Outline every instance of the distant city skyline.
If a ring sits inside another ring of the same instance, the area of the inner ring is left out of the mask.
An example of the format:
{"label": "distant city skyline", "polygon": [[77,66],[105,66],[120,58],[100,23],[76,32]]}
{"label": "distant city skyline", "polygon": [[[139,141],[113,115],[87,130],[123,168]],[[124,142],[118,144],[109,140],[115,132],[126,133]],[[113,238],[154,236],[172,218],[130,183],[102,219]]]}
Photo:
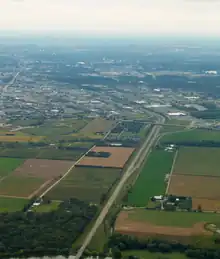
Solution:
{"label": "distant city skyline", "polygon": [[220,36],[220,1],[212,0],[116,0],[29,0],[0,0],[0,31],[30,31],[34,32],[57,31],[73,31],[82,34],[108,35],[109,34],[119,35],[142,34],[146,35],[183,34],[215,36]]}

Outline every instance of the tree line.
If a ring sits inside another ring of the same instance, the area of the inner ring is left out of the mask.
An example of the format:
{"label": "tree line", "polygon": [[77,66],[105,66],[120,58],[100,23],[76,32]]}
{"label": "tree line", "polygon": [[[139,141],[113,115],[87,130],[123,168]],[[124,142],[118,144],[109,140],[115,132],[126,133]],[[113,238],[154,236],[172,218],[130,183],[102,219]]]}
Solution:
{"label": "tree line", "polygon": [[[188,258],[203,259],[220,259],[220,249],[208,248],[199,248],[189,244],[183,244],[176,241],[161,240],[152,238],[144,239],[138,239],[137,237],[118,234],[114,234],[109,240],[108,244],[112,251],[113,257],[118,259],[122,257],[122,251],[131,250],[146,250],[153,253],[154,252],[166,253],[177,252],[185,254]],[[217,236],[214,240],[215,244],[219,244],[219,239]],[[135,259],[136,258],[134,254]]]}

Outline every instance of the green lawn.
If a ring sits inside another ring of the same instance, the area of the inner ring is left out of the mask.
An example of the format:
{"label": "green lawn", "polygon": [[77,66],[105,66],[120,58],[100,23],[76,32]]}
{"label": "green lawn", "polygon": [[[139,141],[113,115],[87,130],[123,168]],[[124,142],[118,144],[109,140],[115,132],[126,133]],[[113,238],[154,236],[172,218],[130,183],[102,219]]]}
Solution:
{"label": "green lawn", "polygon": [[139,176],[131,192],[128,196],[128,204],[136,206],[146,206],[149,200],[149,198],[155,195],[159,195],[164,194],[166,186],[164,180],[166,174],[170,173],[175,153],[172,153],[161,150],[154,150],[149,156],[143,167]]}
{"label": "green lawn", "polygon": [[45,213],[57,210],[61,202],[59,201],[51,201],[51,203],[49,204],[42,204],[39,206],[34,207],[33,211],[41,213]]}
{"label": "green lawn", "polygon": [[220,149],[218,148],[213,148],[193,147],[181,147],[178,153],[173,173],[178,174],[182,174],[203,175],[220,176]]}
{"label": "green lawn", "polygon": [[178,132],[170,134],[168,134],[161,138],[160,142],[162,143],[164,142],[175,143],[189,141],[199,142],[202,141],[220,141],[220,131],[206,130],[194,129],[196,130],[191,130],[183,132]]}
{"label": "green lawn", "polygon": [[189,258],[185,255],[180,253],[165,253],[167,254],[159,253],[151,253],[147,251],[141,250],[133,250],[129,251],[125,251],[122,253],[124,258],[125,256],[127,257],[131,255],[133,255],[139,257],[141,259],[185,259]]}
{"label": "green lawn", "polygon": [[13,198],[1,197],[0,198],[0,212],[10,212],[19,211],[23,209],[24,205],[28,203],[28,199]]}
{"label": "green lawn", "polygon": [[11,158],[0,158],[0,178],[6,176],[11,172],[13,171],[25,161],[21,159]]}
{"label": "green lawn", "polygon": [[94,168],[88,167],[82,168],[76,167],[69,173],[67,177],[60,182],[57,186],[50,191],[47,195],[49,199],[56,200],[64,200],[73,197],[86,201],[96,203],[100,203],[100,198],[103,193],[107,193],[112,184],[121,176],[120,170],[116,169],[98,168]]}
{"label": "green lawn", "polygon": [[220,218],[219,214],[211,213],[207,213],[185,212],[174,212],[162,211],[152,210],[140,209],[136,209],[131,211],[130,210],[129,216],[128,216],[130,220],[144,222],[146,221],[159,226],[167,226],[180,227],[184,227],[186,228],[191,227],[195,224],[201,222],[213,223],[218,225],[220,222]]}

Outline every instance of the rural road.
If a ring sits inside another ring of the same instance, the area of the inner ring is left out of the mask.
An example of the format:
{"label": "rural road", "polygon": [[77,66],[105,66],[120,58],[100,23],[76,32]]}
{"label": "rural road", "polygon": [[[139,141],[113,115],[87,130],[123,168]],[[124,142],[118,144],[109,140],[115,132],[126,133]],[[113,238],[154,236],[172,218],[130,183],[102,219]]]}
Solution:
{"label": "rural road", "polygon": [[[81,247],[78,251],[75,257],[75,259],[80,259],[80,258],[83,254],[84,251],[91,241],[97,230],[102,223],[116,199],[129,177],[133,174],[136,169],[140,167],[146,156],[150,150],[158,136],[161,126],[162,125],[154,125],[151,130],[142,146],[139,150],[122,177],[120,181],[115,189],[113,193],[105,205],[102,210],[89,233],[85,239],[84,242]],[[163,116],[157,115],[158,117],[158,122],[159,124],[163,124],[165,120]]]}

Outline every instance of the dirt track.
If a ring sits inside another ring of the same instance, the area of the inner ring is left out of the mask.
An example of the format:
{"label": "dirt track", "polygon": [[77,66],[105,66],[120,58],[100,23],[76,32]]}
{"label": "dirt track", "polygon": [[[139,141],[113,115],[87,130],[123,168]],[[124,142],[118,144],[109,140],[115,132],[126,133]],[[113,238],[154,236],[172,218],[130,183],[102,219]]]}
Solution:
{"label": "dirt track", "polygon": [[204,229],[204,224],[206,223],[201,223],[201,222],[196,224],[192,227],[191,228],[187,228],[167,226],[160,226],[154,225],[148,222],[142,222],[130,220],[128,218],[128,213],[130,212],[122,211],[119,215],[116,221],[115,227],[115,231],[124,234],[129,234],[137,236],[154,236],[158,235],[167,236],[183,236],[187,237],[194,236],[198,236],[202,234],[205,235],[211,235],[211,233]]}

